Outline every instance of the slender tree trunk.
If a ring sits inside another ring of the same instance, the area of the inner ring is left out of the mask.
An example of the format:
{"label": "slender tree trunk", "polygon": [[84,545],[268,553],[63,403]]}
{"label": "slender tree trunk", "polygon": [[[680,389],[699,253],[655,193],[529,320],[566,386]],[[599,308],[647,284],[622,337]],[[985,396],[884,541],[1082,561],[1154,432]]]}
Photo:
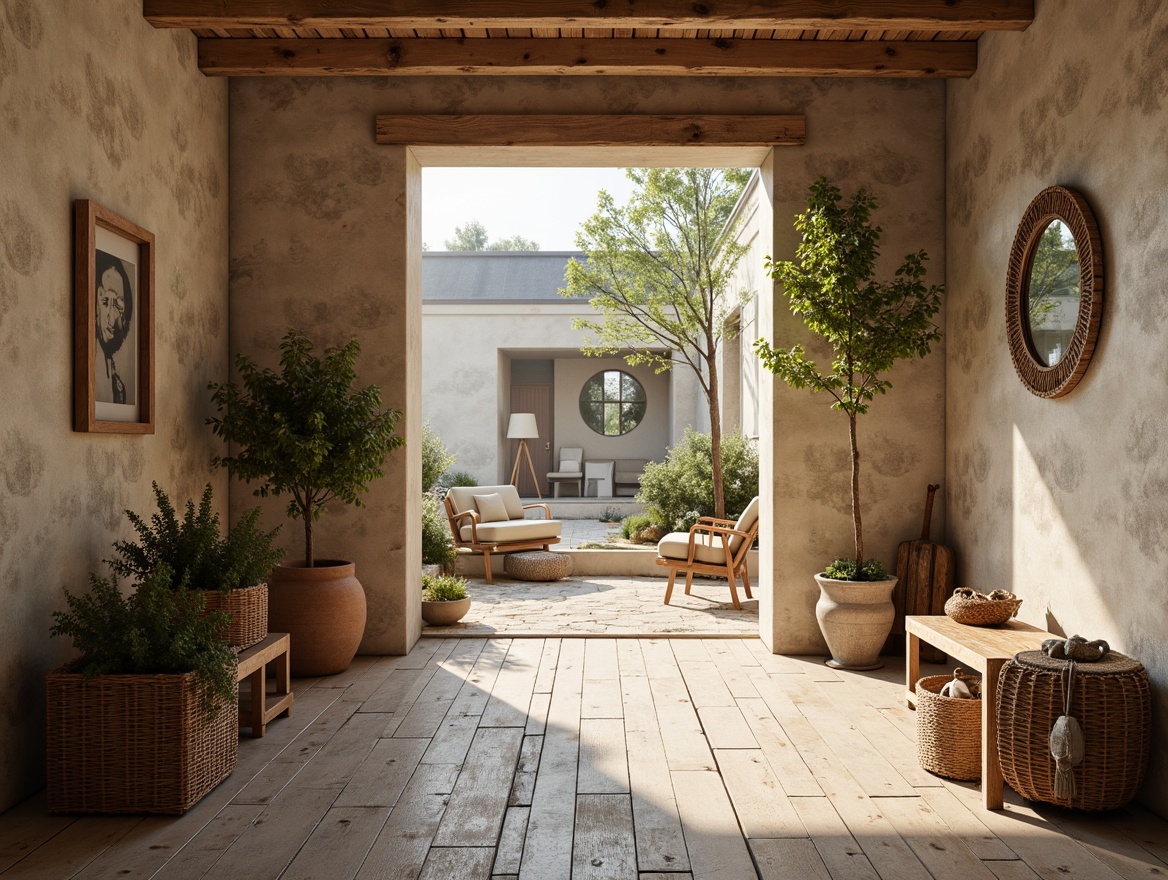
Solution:
{"label": "slender tree trunk", "polygon": [[313,524],[313,504],[311,499],[306,500],[304,513],[305,525],[305,565],[310,568],[314,567],[313,544],[313,536],[312,532]]}
{"label": "slender tree trunk", "polygon": [[851,474],[851,489],[857,571],[858,578],[864,562],[864,556],[859,491],[859,477],[860,457],[857,444],[856,425],[856,417],[855,413],[849,413],[851,456],[852,465]]}
{"label": "slender tree trunk", "polygon": [[717,364],[712,358],[708,362],[709,380],[709,392],[708,399],[711,434],[712,472],[715,507],[714,517],[726,518],[724,497],[721,445],[721,424]]}

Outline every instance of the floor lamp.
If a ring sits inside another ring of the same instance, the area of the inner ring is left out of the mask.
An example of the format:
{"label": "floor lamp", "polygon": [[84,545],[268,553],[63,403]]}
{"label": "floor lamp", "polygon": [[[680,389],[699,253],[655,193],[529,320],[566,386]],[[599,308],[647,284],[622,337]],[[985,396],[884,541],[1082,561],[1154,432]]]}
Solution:
{"label": "floor lamp", "polygon": [[519,445],[511,476],[510,483],[516,486],[519,471],[521,458],[526,457],[527,463],[535,484],[537,496],[542,497],[527,443],[527,439],[537,439],[539,435],[535,414],[529,413],[513,413],[510,417],[507,435],[507,439],[519,439]]}

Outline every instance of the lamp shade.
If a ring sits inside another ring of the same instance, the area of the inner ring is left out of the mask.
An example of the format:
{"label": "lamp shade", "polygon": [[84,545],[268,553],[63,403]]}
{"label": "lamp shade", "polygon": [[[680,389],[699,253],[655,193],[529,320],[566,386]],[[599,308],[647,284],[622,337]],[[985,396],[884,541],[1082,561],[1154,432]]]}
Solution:
{"label": "lamp shade", "polygon": [[514,413],[510,416],[507,434],[507,439],[537,439],[539,435],[535,413]]}

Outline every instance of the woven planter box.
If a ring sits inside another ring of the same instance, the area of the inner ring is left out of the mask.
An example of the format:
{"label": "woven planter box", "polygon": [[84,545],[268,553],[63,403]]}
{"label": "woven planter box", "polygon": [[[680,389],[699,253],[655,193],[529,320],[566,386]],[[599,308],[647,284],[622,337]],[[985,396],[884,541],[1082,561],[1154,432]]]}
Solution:
{"label": "woven planter box", "polygon": [[[939,675],[921,678],[916,685],[917,750],[919,763],[925,770],[943,777],[960,780],[979,780],[981,776],[981,723],[982,703],[981,699],[965,699],[943,696],[938,692],[952,679],[952,675]],[[968,677],[964,677],[967,684],[972,680]]]}
{"label": "woven planter box", "polygon": [[48,813],[145,813],[182,814],[235,770],[238,753],[238,709],[233,701],[220,701],[213,717],[208,718],[202,707],[202,687],[195,674],[94,676],[87,681],[81,674],[58,671],[46,675],[48,800]]}
{"label": "woven planter box", "polygon": [[1051,659],[1038,650],[1018,653],[1003,668],[999,679],[997,713],[999,759],[1005,781],[1027,799],[1087,810],[1106,810],[1120,807],[1133,799],[1141,786],[1147,767],[1151,743],[1151,693],[1148,675],[1142,664],[1114,651],[1099,662],[1077,664],[1069,714],[1077,720],[1084,735],[1085,759],[1073,769],[1077,793],[1073,799],[1055,798],[1055,763],[1050,753],[1049,735],[1058,717],[1064,714],[1064,661]]}
{"label": "woven planter box", "polygon": [[220,591],[204,591],[206,612],[226,611],[231,619],[229,627],[224,639],[229,644],[242,650],[248,648],[264,639],[268,631],[268,585],[264,583],[247,588],[234,590],[225,593]]}

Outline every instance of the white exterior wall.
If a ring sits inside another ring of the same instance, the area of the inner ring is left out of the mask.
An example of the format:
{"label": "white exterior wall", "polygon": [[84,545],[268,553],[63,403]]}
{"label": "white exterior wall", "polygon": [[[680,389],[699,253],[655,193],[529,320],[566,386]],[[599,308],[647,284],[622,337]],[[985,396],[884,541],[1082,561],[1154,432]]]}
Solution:
{"label": "white exterior wall", "polygon": [[738,429],[747,437],[757,439],[759,435],[759,361],[753,350],[754,341],[760,337],[758,322],[758,298],[761,290],[770,295],[773,287],[764,267],[764,258],[771,253],[761,236],[759,212],[760,197],[759,176],[755,175],[750,180],[731,219],[741,218],[736,240],[750,248],[740,261],[729,288],[731,296],[748,291],[749,298],[738,311],[736,317],[738,331],[736,336],[723,339],[719,360],[719,393],[722,407],[724,433]]}

